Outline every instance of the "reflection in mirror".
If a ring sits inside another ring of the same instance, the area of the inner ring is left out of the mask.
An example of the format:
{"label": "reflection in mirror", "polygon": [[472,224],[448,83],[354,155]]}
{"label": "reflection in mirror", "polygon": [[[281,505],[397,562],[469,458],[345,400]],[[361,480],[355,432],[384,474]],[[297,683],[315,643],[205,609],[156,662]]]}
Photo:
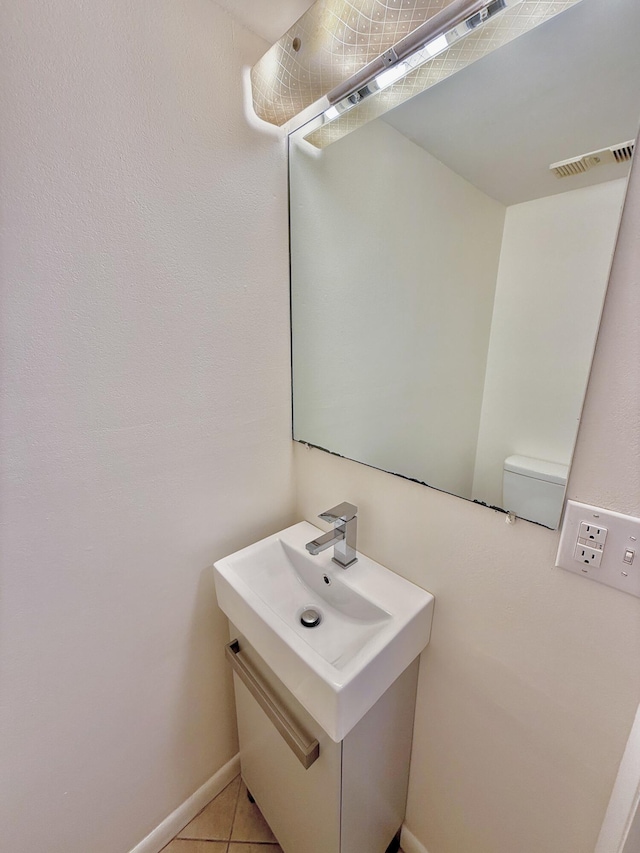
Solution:
{"label": "reflection in mirror", "polygon": [[[640,4],[635,0],[585,0],[320,152],[304,140],[314,123],[290,136],[290,179],[294,410],[294,438],[468,499],[500,507],[552,528],[558,523],[609,272],[640,111]],[[549,166],[593,152],[601,153],[560,170],[569,176],[559,178]],[[616,154],[602,151],[625,143]]]}

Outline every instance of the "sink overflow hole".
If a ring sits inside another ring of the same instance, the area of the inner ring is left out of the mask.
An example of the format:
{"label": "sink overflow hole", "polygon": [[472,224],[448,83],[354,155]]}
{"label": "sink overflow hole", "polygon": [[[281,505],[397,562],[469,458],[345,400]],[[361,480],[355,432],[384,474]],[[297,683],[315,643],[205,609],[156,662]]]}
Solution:
{"label": "sink overflow hole", "polygon": [[320,624],[321,620],[321,616],[319,612],[313,608],[305,609],[300,616],[300,621],[303,626],[309,628],[313,628]]}
{"label": "sink overflow hole", "polygon": [[330,585],[331,583],[331,581],[329,577],[325,574],[324,576],[323,574],[323,579],[326,585]]}

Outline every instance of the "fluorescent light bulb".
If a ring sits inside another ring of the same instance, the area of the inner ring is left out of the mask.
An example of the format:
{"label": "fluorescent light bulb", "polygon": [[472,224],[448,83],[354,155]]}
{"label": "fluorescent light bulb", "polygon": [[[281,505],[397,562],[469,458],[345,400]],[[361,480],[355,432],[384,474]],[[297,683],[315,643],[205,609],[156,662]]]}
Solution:
{"label": "fluorescent light bulb", "polygon": [[446,35],[442,34],[425,45],[424,50],[428,55],[432,57],[444,51],[449,45]]}
{"label": "fluorescent light bulb", "polygon": [[416,67],[442,52],[450,46],[445,33],[429,42],[405,60],[381,72],[375,77],[373,82],[377,90],[382,90],[394,84]]}
{"label": "fluorescent light bulb", "polygon": [[378,89],[382,90],[386,88],[401,79],[408,72],[409,68],[406,62],[401,62],[383,71],[375,77],[375,83]]}
{"label": "fluorescent light bulb", "polygon": [[481,10],[453,28],[435,37],[402,60],[380,72],[371,80],[340,100],[324,112],[324,120],[328,122],[333,121],[368,97],[393,85],[410,73],[440,54],[478,28],[504,9],[517,5],[524,0],[486,0],[486,4]]}

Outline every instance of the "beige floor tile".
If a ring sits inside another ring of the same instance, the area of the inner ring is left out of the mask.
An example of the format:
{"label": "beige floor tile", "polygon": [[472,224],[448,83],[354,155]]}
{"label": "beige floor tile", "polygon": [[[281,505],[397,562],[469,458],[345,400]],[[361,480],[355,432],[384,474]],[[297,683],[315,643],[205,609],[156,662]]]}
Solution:
{"label": "beige floor tile", "polygon": [[[247,795],[246,787],[241,783],[236,812],[231,838],[234,841],[256,842],[263,843],[277,843],[276,839],[256,805],[249,802]],[[240,850],[239,853],[247,853],[247,851]]]}
{"label": "beige floor tile", "polygon": [[195,840],[190,840],[174,839],[167,847],[163,848],[162,853],[227,853],[227,842]]}
{"label": "beige floor tile", "polygon": [[231,842],[229,846],[229,853],[282,853],[282,848],[277,844],[267,844],[261,843],[257,844],[251,843],[237,843]]}
{"label": "beige floor tile", "polygon": [[[226,841],[230,839],[240,784],[240,777],[237,777],[178,834],[177,838],[184,839],[217,840]],[[211,853],[219,853],[214,849]]]}

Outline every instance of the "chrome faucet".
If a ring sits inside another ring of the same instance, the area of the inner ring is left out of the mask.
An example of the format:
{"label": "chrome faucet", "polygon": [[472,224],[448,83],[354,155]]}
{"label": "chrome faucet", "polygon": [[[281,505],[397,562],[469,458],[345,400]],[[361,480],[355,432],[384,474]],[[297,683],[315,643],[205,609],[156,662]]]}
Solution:
{"label": "chrome faucet", "polygon": [[320,514],[319,518],[334,524],[334,529],[305,545],[310,554],[315,555],[333,545],[334,549],[333,561],[345,569],[357,561],[356,547],[357,525],[357,507],[347,502],[344,502]]}

